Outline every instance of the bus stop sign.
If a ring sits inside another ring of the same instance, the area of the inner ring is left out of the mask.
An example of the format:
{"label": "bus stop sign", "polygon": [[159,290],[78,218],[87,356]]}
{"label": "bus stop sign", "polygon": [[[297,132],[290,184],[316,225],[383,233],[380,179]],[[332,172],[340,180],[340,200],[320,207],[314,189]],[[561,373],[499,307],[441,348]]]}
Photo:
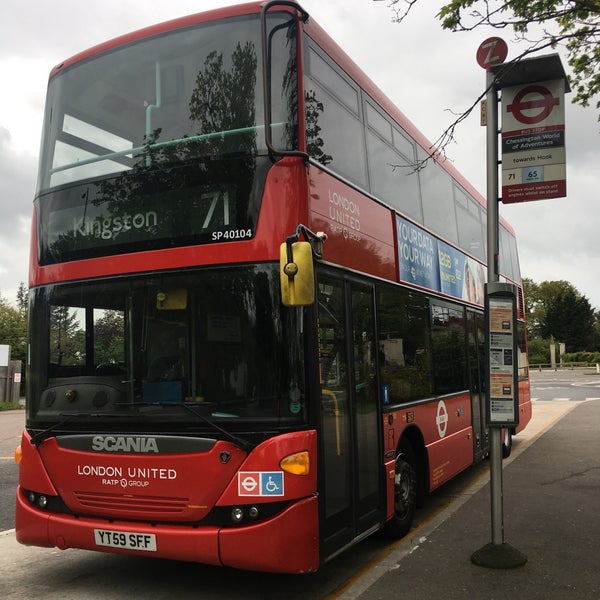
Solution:
{"label": "bus stop sign", "polygon": [[501,101],[502,111],[502,203],[512,203],[562,197],[566,196],[565,118],[564,101],[564,84],[561,79],[524,84],[503,88]]}
{"label": "bus stop sign", "polygon": [[507,111],[511,113],[516,120],[524,124],[531,125],[539,123],[549,117],[554,107],[560,105],[560,99],[554,96],[548,88],[541,85],[530,85],[522,88],[518,91],[513,100],[507,107]]}
{"label": "bus stop sign", "polygon": [[481,67],[487,70],[496,65],[502,64],[506,59],[508,52],[508,47],[505,41],[498,37],[490,37],[482,42],[478,48],[476,55],[476,60]]}

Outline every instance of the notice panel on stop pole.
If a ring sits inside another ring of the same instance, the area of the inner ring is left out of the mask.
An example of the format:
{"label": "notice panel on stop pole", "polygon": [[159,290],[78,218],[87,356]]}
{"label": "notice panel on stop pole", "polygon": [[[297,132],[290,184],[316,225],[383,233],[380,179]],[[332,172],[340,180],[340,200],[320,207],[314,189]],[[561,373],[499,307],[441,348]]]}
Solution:
{"label": "notice panel on stop pole", "polygon": [[566,196],[565,118],[564,105],[564,81],[562,79],[533,83],[523,84],[502,89],[502,202],[511,203],[562,197]]}
{"label": "notice panel on stop pole", "polygon": [[489,292],[493,287],[488,284],[486,298],[486,319],[488,358],[488,389],[487,426],[505,426],[518,424],[518,393],[516,333],[516,299],[509,284],[496,284],[500,289],[499,293]]}

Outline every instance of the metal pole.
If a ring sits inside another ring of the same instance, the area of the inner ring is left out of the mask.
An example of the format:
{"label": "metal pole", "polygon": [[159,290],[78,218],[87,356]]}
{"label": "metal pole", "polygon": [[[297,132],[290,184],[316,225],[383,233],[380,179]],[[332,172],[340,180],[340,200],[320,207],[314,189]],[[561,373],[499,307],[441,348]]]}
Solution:
{"label": "metal pole", "polygon": [[[504,541],[502,474],[502,449],[501,428],[497,426],[490,426],[490,487],[492,534],[491,542],[472,554],[471,559],[475,565],[493,568],[511,568],[524,565],[527,561],[527,557]],[[487,140],[486,156],[487,176],[487,240],[488,284],[486,290],[499,281],[499,234],[498,181],[498,97],[493,74],[488,70],[486,77],[487,91],[486,95],[487,111],[486,134]],[[490,410],[490,378],[488,373],[488,385],[486,391],[486,400],[487,410]],[[489,352],[487,358],[488,371],[490,365]],[[488,298],[486,298],[486,306],[489,310]],[[486,344],[489,350],[489,338]],[[489,336],[489,330],[485,335]]]}
{"label": "metal pole", "polygon": [[487,259],[488,283],[499,281],[498,266],[499,249],[498,232],[499,225],[498,206],[498,102],[496,89],[494,83],[494,76],[489,70],[486,74],[487,93],[486,98],[486,111],[487,117],[486,130],[487,142],[486,157],[487,179]]}
{"label": "metal pole", "polygon": [[[486,134],[487,144],[486,160],[487,164],[487,243],[488,283],[499,281],[499,234],[498,185],[498,98],[493,75],[489,70],[486,75],[487,92],[486,96],[487,112]],[[492,539],[493,545],[500,545],[504,542],[503,519],[502,472],[501,430],[497,427],[490,427],[490,472]]]}

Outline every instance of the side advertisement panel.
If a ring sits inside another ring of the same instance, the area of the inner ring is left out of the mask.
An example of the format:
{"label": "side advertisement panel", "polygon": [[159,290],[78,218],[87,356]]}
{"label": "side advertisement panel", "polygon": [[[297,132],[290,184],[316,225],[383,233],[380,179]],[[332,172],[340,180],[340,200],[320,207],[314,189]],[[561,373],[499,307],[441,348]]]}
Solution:
{"label": "side advertisement panel", "polygon": [[404,218],[396,216],[398,247],[399,277],[401,281],[415,285],[478,305],[484,305],[485,268],[482,264],[453,247],[437,239],[431,234]]}

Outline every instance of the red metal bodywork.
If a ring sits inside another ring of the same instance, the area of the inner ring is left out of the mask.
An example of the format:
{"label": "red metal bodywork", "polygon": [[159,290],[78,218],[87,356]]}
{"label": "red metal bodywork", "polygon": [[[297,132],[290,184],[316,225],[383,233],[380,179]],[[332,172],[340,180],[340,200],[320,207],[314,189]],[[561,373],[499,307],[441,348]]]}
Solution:
{"label": "red metal bodywork", "polygon": [[393,281],[397,280],[397,268],[394,235],[394,213],[340,180],[313,165],[309,165],[308,174],[309,183],[311,228],[315,231],[324,231],[327,235],[325,260],[349,268]]}
{"label": "red metal bodywork", "polygon": [[518,388],[519,416],[519,423],[515,429],[515,433],[518,433],[524,429],[532,418],[532,408],[530,392],[530,384],[529,379],[525,379],[518,382]]}
{"label": "red metal bodywork", "polygon": [[[54,437],[35,447],[26,431],[23,436],[16,518],[17,539],[20,543],[48,547],[79,548],[101,551],[108,550],[94,542],[94,529],[155,535],[157,548],[153,556],[247,569],[280,572],[310,572],[319,566],[316,430],[308,430],[281,435],[266,441],[248,454],[230,442],[218,441],[207,452],[183,454],[138,454],[72,450],[62,448]],[[243,496],[238,472],[278,472],[280,460],[290,454],[307,450],[312,461],[308,475],[283,474],[284,496]],[[203,525],[201,521],[217,506],[259,506],[274,501],[282,504],[282,509],[270,518],[239,526]],[[24,489],[51,496],[59,495],[70,512],[57,513],[45,511],[27,500]],[[145,550],[110,548],[111,552],[149,555]],[[229,459],[222,461],[223,452]]]}

